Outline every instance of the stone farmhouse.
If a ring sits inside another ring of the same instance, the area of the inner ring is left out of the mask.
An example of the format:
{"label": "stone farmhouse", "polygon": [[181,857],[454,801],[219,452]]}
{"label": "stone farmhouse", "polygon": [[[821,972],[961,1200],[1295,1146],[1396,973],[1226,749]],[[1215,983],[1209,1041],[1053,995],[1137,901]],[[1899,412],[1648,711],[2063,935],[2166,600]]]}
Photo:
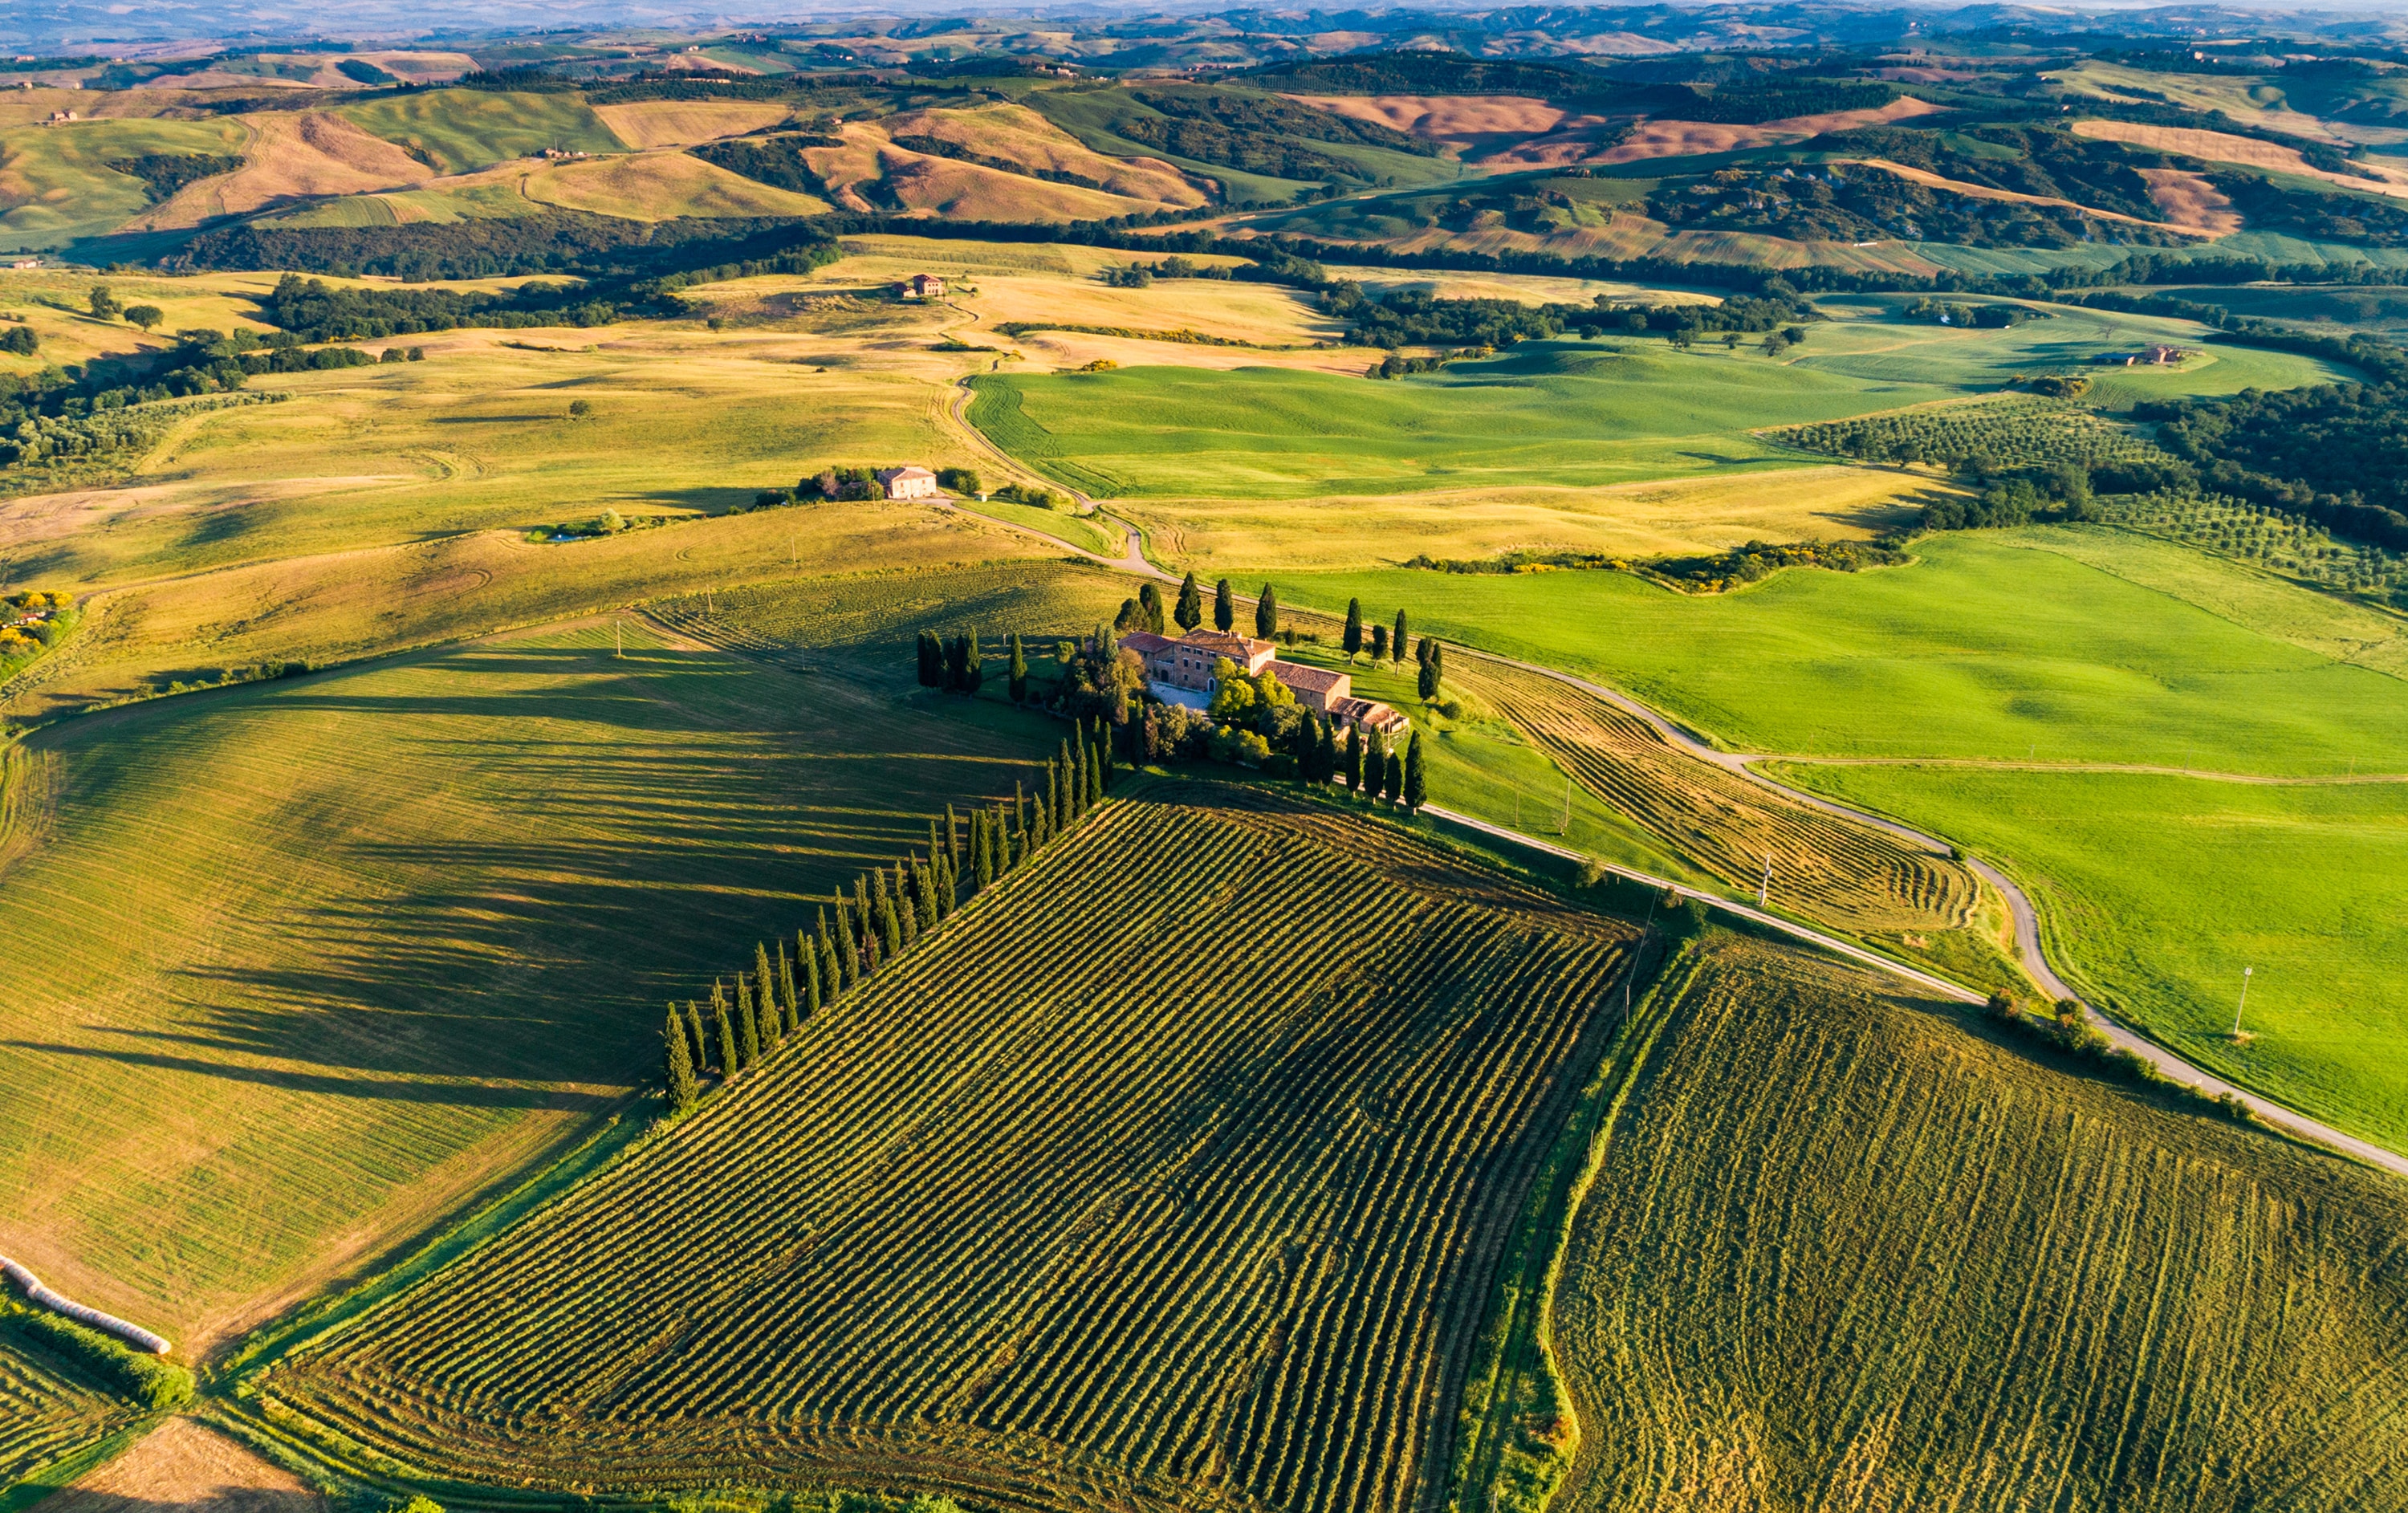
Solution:
{"label": "stone farmhouse", "polygon": [[1137,652],[1144,663],[1147,678],[1160,694],[1167,689],[1208,697],[1217,690],[1214,669],[1224,657],[1252,678],[1268,672],[1294,693],[1298,705],[1342,725],[1355,725],[1394,737],[1409,729],[1407,718],[1387,706],[1352,697],[1350,675],[1276,659],[1273,644],[1221,631],[1197,628],[1175,639],[1148,632],[1133,632],[1120,638],[1121,647]]}
{"label": "stone farmhouse", "polygon": [[888,500],[931,498],[938,497],[939,492],[937,478],[930,470],[915,465],[906,465],[879,471],[874,475]]}
{"label": "stone farmhouse", "polygon": [[915,275],[894,286],[895,293],[901,297],[920,299],[943,297],[945,291],[945,284],[941,278],[923,273]]}

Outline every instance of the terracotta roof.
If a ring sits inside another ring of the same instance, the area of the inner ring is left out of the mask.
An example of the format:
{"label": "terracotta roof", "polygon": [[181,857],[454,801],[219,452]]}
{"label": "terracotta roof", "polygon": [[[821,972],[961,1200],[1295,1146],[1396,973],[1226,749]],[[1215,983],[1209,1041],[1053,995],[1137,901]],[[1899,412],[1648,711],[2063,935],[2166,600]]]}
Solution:
{"label": "terracotta roof", "polygon": [[1349,696],[1332,701],[1331,711],[1334,717],[1346,721],[1365,723],[1383,730],[1410,722],[1401,714],[1387,706]]}
{"label": "terracotta roof", "polygon": [[1176,644],[1169,638],[1149,631],[1133,631],[1117,637],[1120,648],[1136,651],[1141,656],[1151,656]]}
{"label": "terracotta roof", "polygon": [[1351,681],[1351,676],[1274,659],[1268,668],[1279,680],[1292,689],[1326,692]]}
{"label": "terracotta roof", "polygon": [[934,478],[934,473],[912,464],[898,467],[880,470],[874,476],[882,483],[904,478]]}
{"label": "terracotta roof", "polygon": [[1227,632],[1199,628],[1189,632],[1180,638],[1182,643],[1202,649],[1230,656],[1233,661],[1241,661],[1260,652],[1271,649],[1271,643],[1254,640]]}

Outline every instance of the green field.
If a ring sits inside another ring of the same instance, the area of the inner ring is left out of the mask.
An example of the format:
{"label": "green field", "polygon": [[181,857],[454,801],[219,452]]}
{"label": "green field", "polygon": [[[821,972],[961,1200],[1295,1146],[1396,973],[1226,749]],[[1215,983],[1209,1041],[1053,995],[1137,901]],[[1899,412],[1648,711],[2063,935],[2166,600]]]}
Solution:
{"label": "green field", "polygon": [[958,1492],[994,1506],[1227,1506],[1380,1513],[1428,1506],[1446,1418],[1508,1220],[1612,1033],[1637,930],[1464,864],[1388,827],[1215,784],[1164,779],[1108,805],[799,1031],[766,1066],[521,1227],[361,1320],[274,1363],[272,1432],[353,1463],[387,1455],[422,1478],[653,1497],[716,1486]]}
{"label": "green field", "polygon": [[1659,343],[1597,344],[1570,340],[1528,343],[1493,361],[1461,364],[1441,374],[1384,382],[1268,367],[1226,372],[1154,366],[1096,375],[980,377],[970,420],[1009,453],[1090,492],[1143,498],[1188,495],[1279,500],[1532,482],[1594,486],[1796,460],[1743,434],[1752,427],[1840,418],[1944,397],[1943,388],[1827,374],[1750,354],[1679,353]]}
{"label": "green field", "polygon": [[601,155],[625,151],[624,147],[576,93],[519,93],[469,90],[437,90],[374,99],[337,107],[339,112],[372,135],[413,150],[444,174],[466,173],[541,152],[546,147]]}
{"label": "green field", "polygon": [[1923,756],[2153,764],[2271,775],[2400,769],[2408,740],[2408,633],[2399,621],[2174,546],[2107,529],[2043,528],[1922,537],[1915,565],[1847,574],[1793,569],[1740,592],[1690,597],[1623,574],[1457,575],[1406,570],[1275,578],[1282,602],[1337,608],[1357,595],[1375,618],[1405,607],[1418,629],[1603,678],[1739,750],[1834,756]]}
{"label": "green field", "polygon": [[108,1390],[82,1367],[66,1361],[6,1318],[0,1318],[0,1493],[10,1506],[21,1506],[27,1483],[60,1485],[112,1434],[138,1421],[142,1413],[130,1399]]}
{"label": "green field", "polygon": [[2397,1182],[2257,1134],[2175,1113],[1988,1042],[1985,1032],[1832,970],[1726,941],[1632,1026],[1620,1110],[1603,1136],[1560,1263],[1551,1337],[1577,1413],[1577,1464],[1557,1510],[1690,1507],[2228,1509],[2397,1506],[2408,1495],[2396,1408],[2408,1377],[2403,1274],[2386,1256],[2407,1215]]}
{"label": "green field", "polygon": [[0,134],[0,236],[11,246],[43,249],[63,247],[80,238],[104,235],[144,211],[152,201],[143,180],[108,166],[108,162],[150,155],[221,155],[239,153],[250,134],[237,121],[106,120],[13,128]]}
{"label": "green field", "polygon": [[14,856],[0,873],[11,911],[0,959],[0,1185],[14,1217],[10,1249],[64,1291],[157,1328],[195,1350],[413,1232],[626,1106],[630,1087],[653,1071],[659,1000],[724,964],[735,949],[921,834],[929,806],[997,791],[1056,735],[999,708],[925,714],[907,707],[909,620],[894,596],[913,580],[896,574],[819,586],[895,626],[898,655],[796,673],[644,632],[590,623],[67,721],[36,736],[13,777]]}
{"label": "green field", "polygon": [[[2121,774],[2051,774],[1954,768],[1782,764],[1784,780],[1939,830],[2009,871],[2042,908],[2051,959],[2078,989],[2190,1060],[2390,1148],[2408,1149],[2408,950],[2398,922],[2408,916],[2408,783],[2271,785]],[[2244,967],[2253,967],[2243,1046],[2228,1040]]]}

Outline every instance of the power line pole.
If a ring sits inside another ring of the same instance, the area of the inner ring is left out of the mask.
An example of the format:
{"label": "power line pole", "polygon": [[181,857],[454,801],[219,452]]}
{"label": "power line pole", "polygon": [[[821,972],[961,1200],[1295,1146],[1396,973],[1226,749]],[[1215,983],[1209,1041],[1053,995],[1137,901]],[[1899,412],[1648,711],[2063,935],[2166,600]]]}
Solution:
{"label": "power line pole", "polygon": [[1772,868],[1772,854],[1768,850],[1766,857],[1765,868],[1759,890],[1759,908],[1766,907],[1769,894],[1769,885]]}
{"label": "power line pole", "polygon": [[2245,1009],[2246,992],[2255,966],[2244,966],[2243,980],[2242,987],[2231,1035],[2236,1039],[2241,1037],[2242,1032],[2243,1013]]}

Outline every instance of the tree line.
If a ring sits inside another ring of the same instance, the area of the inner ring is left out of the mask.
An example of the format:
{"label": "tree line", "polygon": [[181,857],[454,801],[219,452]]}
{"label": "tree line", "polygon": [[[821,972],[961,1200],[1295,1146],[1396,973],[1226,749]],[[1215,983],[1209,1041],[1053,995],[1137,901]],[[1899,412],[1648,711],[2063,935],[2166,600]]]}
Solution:
{"label": "tree line", "polygon": [[724,1086],[765,1061],[820,1012],[888,968],[942,926],[968,899],[996,884],[1092,811],[1111,787],[1115,766],[1109,735],[1082,721],[1045,764],[1036,793],[1015,781],[1012,798],[972,810],[966,820],[949,804],[940,821],[931,818],[925,848],[861,874],[791,938],[757,943],[750,964],[712,980],[707,997],[668,1003],[663,1030],[662,1091],[673,1115],[695,1108],[710,1083]]}

